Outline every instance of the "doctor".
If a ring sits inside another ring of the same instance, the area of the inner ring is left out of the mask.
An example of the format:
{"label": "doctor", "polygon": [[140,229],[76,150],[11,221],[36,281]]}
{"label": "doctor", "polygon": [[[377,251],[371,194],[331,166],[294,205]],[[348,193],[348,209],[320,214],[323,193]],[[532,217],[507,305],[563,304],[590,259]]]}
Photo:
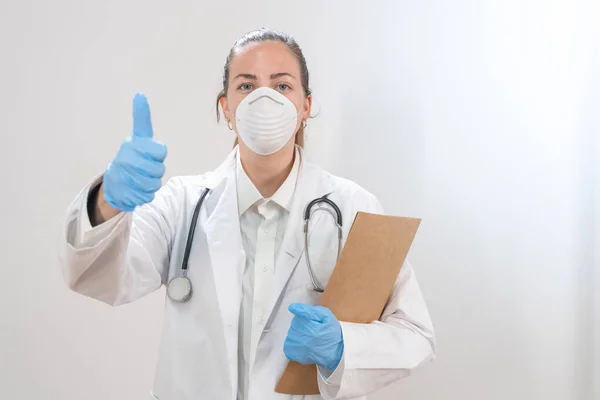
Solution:
{"label": "doctor", "polygon": [[[173,178],[161,186],[167,147],[154,139],[148,103],[143,94],[134,96],[133,131],[103,174],[92,180],[77,196],[66,212],[59,253],[64,276],[70,289],[113,306],[129,303],[168,284],[164,321],[157,372],[150,399],[173,400],[347,399],[364,396],[410,374],[417,366],[433,358],[434,336],[429,315],[411,265],[404,264],[380,321],[364,324],[340,322],[328,309],[316,305],[320,296],[312,277],[325,286],[337,260],[338,232],[331,206],[323,203],[311,213],[308,251],[305,247],[303,228],[305,208],[310,201],[325,196],[337,205],[342,218],[342,243],[346,238],[356,211],[383,213],[377,198],[356,184],[328,173],[306,160],[303,151],[303,133],[312,108],[307,63],[297,43],[288,35],[263,28],[243,36],[232,48],[224,66],[223,90],[217,99],[230,129],[235,132],[238,144],[216,170],[202,175]],[[273,392],[289,360],[317,365],[320,396],[289,396]],[[180,285],[168,285],[175,278],[185,276]],[[309,252],[314,278],[310,273],[305,249]]]}

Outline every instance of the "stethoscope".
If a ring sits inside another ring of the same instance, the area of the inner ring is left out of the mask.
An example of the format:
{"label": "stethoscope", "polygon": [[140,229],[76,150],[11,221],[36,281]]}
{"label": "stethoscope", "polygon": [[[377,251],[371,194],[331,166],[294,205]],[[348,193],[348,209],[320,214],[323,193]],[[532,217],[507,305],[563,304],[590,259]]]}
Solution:
{"label": "stethoscope", "polygon": [[[187,275],[189,258],[195,230],[200,210],[204,201],[211,189],[206,188],[202,193],[195,207],[186,243],[182,264],[179,273],[170,280],[167,285],[167,294],[170,299],[176,302],[184,302],[190,298],[192,294],[192,284]],[[325,195],[325,196],[315,199],[308,203],[305,209],[304,216],[304,248],[308,270],[314,291],[321,293],[325,290],[317,278],[311,264],[308,251],[309,225],[310,219],[314,211],[324,211],[330,214],[334,219],[338,233],[338,240],[337,259],[340,255],[342,240],[342,213],[337,205]],[[323,203],[329,205],[333,210],[318,205]],[[314,206],[318,207],[313,211]]]}
{"label": "stethoscope", "polygon": [[333,210],[326,207],[318,206],[314,211],[325,211],[331,215],[335,222],[338,233],[338,244],[336,262],[339,258],[342,244],[342,213],[337,205],[325,195],[324,196],[313,200],[307,204],[304,215],[304,248],[308,270],[313,286],[313,290],[320,293],[324,292],[324,288],[319,282],[314,273],[310,260],[308,248],[308,240],[309,236],[308,229],[310,219],[313,213],[312,209],[316,205],[323,203],[328,204]]}

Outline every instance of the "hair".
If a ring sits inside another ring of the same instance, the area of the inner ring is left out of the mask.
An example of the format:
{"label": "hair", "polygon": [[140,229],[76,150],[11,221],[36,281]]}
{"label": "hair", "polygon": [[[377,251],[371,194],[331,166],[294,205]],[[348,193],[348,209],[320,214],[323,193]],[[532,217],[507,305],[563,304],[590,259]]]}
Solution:
{"label": "hair", "polygon": [[[311,90],[309,86],[309,74],[306,61],[303,53],[300,47],[293,37],[285,33],[266,28],[263,28],[244,34],[232,47],[226,59],[223,72],[223,88],[217,97],[216,104],[217,123],[220,119],[219,105],[221,98],[226,97],[229,86],[229,76],[231,63],[237,52],[250,43],[260,43],[268,41],[273,41],[285,44],[290,51],[294,54],[299,64],[301,75],[301,83],[306,97],[312,94]],[[304,129],[301,125],[295,137],[295,143],[302,147],[304,146]],[[235,139],[234,148],[238,143],[238,138]]]}

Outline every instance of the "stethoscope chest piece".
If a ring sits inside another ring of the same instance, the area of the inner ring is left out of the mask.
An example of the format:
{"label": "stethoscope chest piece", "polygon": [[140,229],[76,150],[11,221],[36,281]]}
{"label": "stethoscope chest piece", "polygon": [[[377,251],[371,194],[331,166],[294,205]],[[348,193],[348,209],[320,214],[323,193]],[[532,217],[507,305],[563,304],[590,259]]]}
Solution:
{"label": "stethoscope chest piece", "polygon": [[191,295],[192,290],[192,286],[190,280],[185,276],[180,275],[172,278],[169,282],[167,288],[167,294],[170,299],[176,302],[183,302],[187,300]]}

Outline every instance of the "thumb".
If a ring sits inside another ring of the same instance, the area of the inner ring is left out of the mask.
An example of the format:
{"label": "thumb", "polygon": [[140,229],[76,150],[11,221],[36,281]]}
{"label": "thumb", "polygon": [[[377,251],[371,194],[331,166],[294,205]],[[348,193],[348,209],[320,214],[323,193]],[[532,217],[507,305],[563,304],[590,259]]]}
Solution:
{"label": "thumb", "polygon": [[153,132],[149,105],[146,96],[141,93],[137,93],[134,98],[133,103],[133,136],[141,138],[153,138]]}
{"label": "thumb", "polygon": [[292,303],[287,309],[296,316],[317,322],[322,322],[324,316],[319,311],[318,307],[300,303]]}

